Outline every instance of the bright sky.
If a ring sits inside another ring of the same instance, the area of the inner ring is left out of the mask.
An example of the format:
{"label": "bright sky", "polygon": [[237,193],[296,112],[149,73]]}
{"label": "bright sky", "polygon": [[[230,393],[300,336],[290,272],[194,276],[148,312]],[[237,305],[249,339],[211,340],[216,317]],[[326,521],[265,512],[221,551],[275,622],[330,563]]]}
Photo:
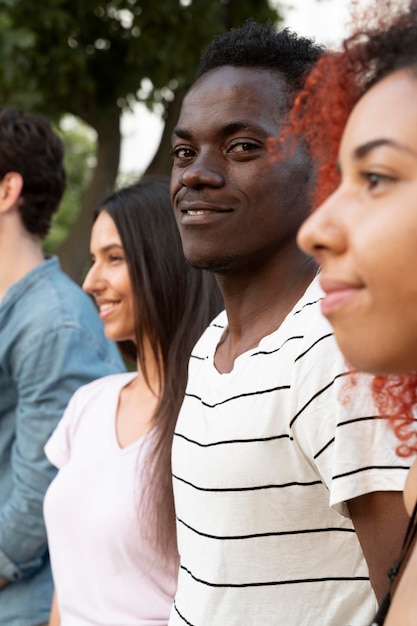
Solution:
{"label": "bright sky", "polygon": [[[323,43],[331,48],[337,46],[344,34],[349,13],[348,12],[349,0],[322,0],[318,2],[314,0],[282,0],[278,2],[281,7],[286,7],[286,25],[302,35],[314,37],[318,43]],[[142,105],[138,104],[133,114],[125,113],[122,120],[122,132],[123,136],[120,171],[142,173],[146,168],[159,144],[162,128],[161,122],[157,115],[152,114]],[[359,0],[359,5],[367,5],[373,0]]]}

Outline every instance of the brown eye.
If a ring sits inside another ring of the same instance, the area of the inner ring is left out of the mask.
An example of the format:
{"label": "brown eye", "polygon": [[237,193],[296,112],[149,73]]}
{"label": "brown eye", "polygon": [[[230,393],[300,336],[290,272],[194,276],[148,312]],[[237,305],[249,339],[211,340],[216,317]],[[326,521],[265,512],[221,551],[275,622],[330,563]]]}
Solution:
{"label": "brown eye", "polygon": [[239,153],[243,153],[248,152],[254,150],[258,148],[258,145],[251,142],[245,141],[241,141],[234,143],[231,147],[231,151]]}
{"label": "brown eye", "polygon": [[372,190],[379,188],[383,184],[396,181],[393,177],[382,174],[378,172],[373,172],[365,171],[361,172],[361,176],[366,182],[369,189]]}
{"label": "brown eye", "polygon": [[175,158],[183,159],[184,158],[189,158],[189,157],[193,156],[194,152],[189,148],[185,147],[179,147],[173,149],[172,153]]}
{"label": "brown eye", "polygon": [[372,188],[376,187],[380,181],[381,179],[381,178],[378,174],[372,173],[371,172],[368,176],[369,186]]}

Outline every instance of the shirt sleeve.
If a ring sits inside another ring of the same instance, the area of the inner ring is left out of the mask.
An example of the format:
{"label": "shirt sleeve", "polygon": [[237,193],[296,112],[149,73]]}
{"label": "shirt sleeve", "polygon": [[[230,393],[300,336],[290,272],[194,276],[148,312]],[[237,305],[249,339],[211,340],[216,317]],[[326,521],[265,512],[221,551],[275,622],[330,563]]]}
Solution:
{"label": "shirt sleeve", "polygon": [[399,457],[396,452],[399,442],[391,428],[388,420],[380,416],[371,395],[372,375],[356,374],[354,387],[350,383],[349,378],[340,381],[338,395],[340,409],[338,415],[332,459],[330,491],[330,505],[337,510],[341,504],[361,495],[379,491],[402,491],[408,471],[413,459]]}
{"label": "shirt sleeve", "polygon": [[[92,380],[117,371],[116,365],[102,360],[97,352],[97,341],[81,328],[67,325],[35,337],[17,352],[13,366],[13,375],[17,383],[18,403],[16,410],[16,422],[11,459],[12,487],[8,497],[0,506],[0,577],[11,582],[32,576],[42,565],[47,553],[47,541],[43,515],[43,500],[46,489],[57,471],[45,456],[44,446],[62,416],[69,401],[76,389]],[[61,452],[63,461],[65,456],[65,444]]]}
{"label": "shirt sleeve", "polygon": [[372,374],[355,374],[356,385],[352,385],[348,368],[332,334],[323,335],[323,340],[315,346],[314,359],[304,358],[295,375],[300,392],[297,398],[298,405],[296,413],[299,417],[295,422],[293,432],[308,462],[314,469],[318,477],[329,490],[329,505],[342,516],[349,516],[347,502],[355,497],[378,491],[402,491],[411,460],[397,457],[396,450],[398,443],[387,421],[378,414],[371,392]]}

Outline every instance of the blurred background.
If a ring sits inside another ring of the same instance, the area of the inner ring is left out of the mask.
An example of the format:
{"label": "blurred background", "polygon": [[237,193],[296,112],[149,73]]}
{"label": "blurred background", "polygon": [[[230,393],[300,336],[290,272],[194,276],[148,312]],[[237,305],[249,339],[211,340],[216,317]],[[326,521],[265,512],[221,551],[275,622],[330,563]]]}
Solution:
{"label": "blurred background", "polygon": [[[71,0],[0,0],[0,92],[2,106],[12,105],[45,114],[52,120],[66,147],[67,190],[45,246],[45,251],[58,253],[64,270],[80,283],[88,265],[88,248],[93,209],[116,188],[132,182],[146,172],[169,174],[171,166],[170,137],[183,95],[192,81],[201,51],[214,35],[241,24],[250,16],[261,22],[269,19],[281,26],[286,26],[332,48],[337,47],[348,27],[350,0]],[[370,0],[351,0],[360,5],[369,4]]]}
{"label": "blurred background", "polygon": [[[323,43],[328,47],[337,48],[348,28],[350,0],[292,0],[292,2],[272,2],[271,5],[279,8],[282,15],[282,25],[287,26],[300,34],[315,38],[317,42]],[[121,122],[122,138],[120,169],[122,175],[137,171],[141,172],[145,171],[158,147],[162,133],[163,123],[161,116],[141,103],[136,103],[132,112],[128,111],[123,114]],[[361,0],[360,5],[365,6],[372,0]],[[143,140],[145,148],[143,152],[139,149]]]}

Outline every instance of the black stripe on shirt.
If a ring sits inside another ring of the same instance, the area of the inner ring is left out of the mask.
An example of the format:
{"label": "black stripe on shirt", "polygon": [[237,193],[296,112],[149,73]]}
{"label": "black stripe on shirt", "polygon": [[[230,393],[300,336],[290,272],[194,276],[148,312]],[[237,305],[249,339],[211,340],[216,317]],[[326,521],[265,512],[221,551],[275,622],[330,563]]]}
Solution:
{"label": "black stripe on shirt", "polygon": [[314,454],[313,458],[316,460],[323,452],[327,450],[330,445],[334,443],[335,439],[335,437],[333,437],[330,441],[323,446],[316,454]]}
{"label": "black stripe on shirt", "polygon": [[182,621],[189,626],[195,626],[190,622],[180,613],[178,609],[174,597],[174,600],[173,605],[175,610]]}
{"label": "black stripe on shirt", "polygon": [[373,420],[377,419],[381,419],[385,420],[389,419],[389,418],[385,416],[375,415],[369,415],[365,416],[362,416],[343,421],[337,424],[337,427],[340,427],[352,424],[358,422]]}
{"label": "black stripe on shirt", "polygon": [[200,356],[195,354],[191,354],[190,357],[191,359],[195,359],[200,361],[204,361],[208,359],[208,355],[204,356]]}
{"label": "black stripe on shirt", "polygon": [[271,489],[280,489],[295,486],[300,486],[302,487],[318,485],[323,485],[320,480],[304,482],[292,482],[280,484],[276,484],[258,485],[250,487],[241,487],[219,488],[213,488],[201,487],[190,482],[172,473],[173,478],[199,491],[216,493],[231,492],[243,492],[264,490]]}
{"label": "black stripe on shirt", "polygon": [[332,381],[313,395],[295,415],[290,422],[290,427],[292,427],[294,423],[297,419],[308,406],[323,393],[333,386],[336,381],[340,378],[346,376],[349,372],[342,372],[334,377]]}
{"label": "black stripe on shirt", "polygon": [[[343,421],[338,423],[335,428],[337,428],[350,425],[355,423],[368,421],[376,419],[389,419],[379,416],[371,415],[373,416],[363,416]],[[316,459],[324,452],[329,448],[329,446],[333,444],[335,440],[335,437],[332,437],[325,445],[313,455],[313,458]]]}
{"label": "black stripe on shirt", "polygon": [[253,357],[261,355],[270,355],[274,354],[278,352],[289,342],[295,340],[300,340],[304,339],[304,335],[295,335],[297,336],[292,336],[287,338],[279,347],[272,350],[266,351],[268,350],[262,350],[255,352],[249,356]]}
{"label": "black stripe on shirt", "polygon": [[301,308],[295,311],[293,315],[296,315],[300,313],[307,307],[315,305],[321,301],[322,299],[323,301],[323,296],[317,299],[317,300],[305,303]]}
{"label": "black stripe on shirt", "polygon": [[244,393],[234,396],[225,399],[219,402],[212,404],[206,402],[199,396],[195,394],[190,393],[186,393],[185,396],[189,398],[193,398],[199,401],[204,406],[208,408],[214,408],[221,405],[228,403],[228,402],[242,398],[272,393],[277,391],[286,390],[290,389],[290,385],[283,385],[281,386],[275,387],[267,389]]}
{"label": "black stripe on shirt", "polygon": [[267,437],[263,438],[239,439],[227,440],[222,440],[209,443],[202,443],[196,440],[194,440],[180,433],[174,432],[174,436],[179,437],[192,444],[205,448],[221,445],[230,444],[240,444],[253,443],[273,441],[283,439],[288,439],[293,442],[293,438],[290,434],[285,434],[274,436]]}
{"label": "black stripe on shirt", "polygon": [[348,476],[364,472],[375,469],[380,470],[407,470],[410,468],[407,465],[403,466],[397,465],[399,466],[381,465],[375,465],[371,466],[367,466],[336,475],[331,478],[334,480]]}
{"label": "black stripe on shirt", "polygon": [[290,536],[304,534],[324,533],[335,532],[340,532],[355,533],[355,529],[351,528],[332,527],[313,529],[307,529],[288,531],[273,532],[257,533],[245,535],[219,536],[205,533],[196,529],[185,522],[176,516],[177,521],[196,535],[210,539],[225,541],[244,540],[258,538],[282,536]]}
{"label": "black stripe on shirt", "polygon": [[302,353],[297,356],[295,360],[295,362],[296,362],[302,358],[307,354],[318,344],[322,341],[331,337],[333,337],[333,333],[329,333],[325,335],[324,335],[319,338],[310,346]]}
{"label": "black stripe on shirt", "polygon": [[180,565],[180,569],[188,573],[190,577],[197,582],[211,587],[222,588],[242,588],[267,586],[290,585],[294,584],[317,583],[343,581],[369,581],[369,577],[360,576],[350,577],[346,576],[342,577],[327,577],[298,579],[291,579],[280,581],[269,581],[250,583],[214,583],[200,579],[193,575],[191,571],[183,565]]}
{"label": "black stripe on shirt", "polygon": [[[253,357],[269,355],[273,355],[280,351],[288,342],[296,340],[303,340],[305,335],[295,335],[290,337],[289,337],[278,347],[271,350],[259,350],[255,352],[250,355],[251,359]],[[309,347],[302,353],[296,357],[295,362],[300,359],[313,349],[317,344],[323,340],[333,336],[333,332],[328,334],[324,335],[318,339]],[[203,361],[208,359],[208,355],[200,356],[192,353],[190,358],[194,358],[198,360]]]}

